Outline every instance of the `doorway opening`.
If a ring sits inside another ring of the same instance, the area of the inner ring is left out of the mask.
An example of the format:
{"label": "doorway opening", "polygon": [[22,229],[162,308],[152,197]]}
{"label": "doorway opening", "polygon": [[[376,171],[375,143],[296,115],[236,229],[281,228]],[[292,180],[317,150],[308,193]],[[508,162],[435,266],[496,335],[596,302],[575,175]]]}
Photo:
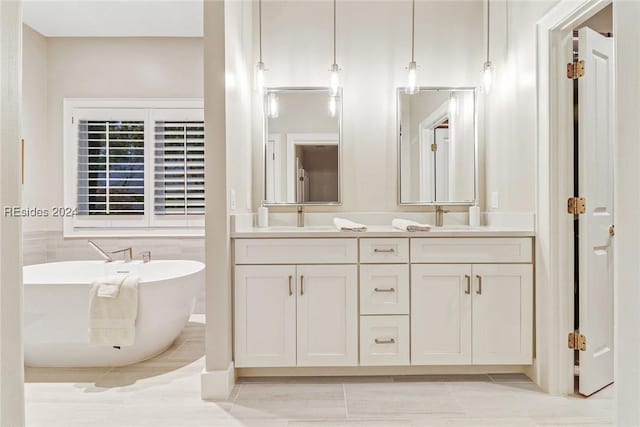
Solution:
{"label": "doorway opening", "polygon": [[613,383],[614,344],[613,271],[614,242],[613,205],[614,182],[613,95],[614,86],[612,5],[611,4],[571,31],[571,62],[567,64],[567,76],[571,81],[572,104],[573,166],[572,170],[573,192],[569,202],[569,213],[573,215],[573,332],[569,334],[569,348],[573,349],[574,392],[586,396],[590,396]]}

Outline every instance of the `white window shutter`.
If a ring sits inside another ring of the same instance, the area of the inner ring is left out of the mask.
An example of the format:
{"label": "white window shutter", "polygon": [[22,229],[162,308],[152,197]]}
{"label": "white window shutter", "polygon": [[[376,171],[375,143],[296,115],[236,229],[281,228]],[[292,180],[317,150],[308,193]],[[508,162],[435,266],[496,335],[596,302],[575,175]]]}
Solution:
{"label": "white window shutter", "polygon": [[204,121],[187,121],[155,121],[154,186],[154,215],[203,215],[205,207],[204,182]]}
{"label": "white window shutter", "polygon": [[77,192],[78,214],[82,216],[127,215],[144,215],[145,199],[144,164],[145,128],[144,121],[88,120],[80,120],[78,124],[78,165]]}

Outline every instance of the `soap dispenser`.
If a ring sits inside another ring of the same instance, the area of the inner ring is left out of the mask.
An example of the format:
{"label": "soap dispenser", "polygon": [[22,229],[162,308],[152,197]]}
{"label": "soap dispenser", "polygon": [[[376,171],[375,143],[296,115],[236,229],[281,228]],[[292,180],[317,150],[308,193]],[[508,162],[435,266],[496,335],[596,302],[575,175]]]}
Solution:
{"label": "soap dispenser", "polygon": [[261,205],[258,209],[258,227],[261,228],[267,228],[269,225],[269,220],[268,215],[269,213],[264,201],[262,201]]}

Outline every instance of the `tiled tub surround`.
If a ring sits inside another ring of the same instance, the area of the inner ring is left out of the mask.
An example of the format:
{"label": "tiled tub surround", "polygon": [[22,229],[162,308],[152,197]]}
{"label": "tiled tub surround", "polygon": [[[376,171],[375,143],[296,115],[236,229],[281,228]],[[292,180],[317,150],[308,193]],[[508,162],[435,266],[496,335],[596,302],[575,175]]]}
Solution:
{"label": "tiled tub surround", "polygon": [[[239,375],[359,375],[365,372],[423,373],[425,367],[454,367],[449,372],[493,372],[497,369],[519,372],[533,361],[533,230],[528,228],[485,226],[471,228],[458,223],[424,233],[407,233],[368,220],[369,230],[365,232],[341,232],[319,221],[303,228],[280,225],[265,229],[237,223],[232,233],[234,253],[235,364]],[[358,221],[357,215],[344,216]]]}
{"label": "tiled tub surround", "polygon": [[[98,260],[102,259],[98,253],[89,247],[85,238],[64,238],[62,231],[29,231],[23,233],[23,264],[28,265],[61,261]],[[169,237],[139,238],[135,237],[129,238],[99,238],[92,239],[106,251],[115,250],[132,246],[134,259],[140,259],[140,251],[151,251],[152,259],[163,260],[193,260],[205,263],[204,244],[204,237]],[[199,292],[195,310],[196,313],[204,313],[204,288]]]}

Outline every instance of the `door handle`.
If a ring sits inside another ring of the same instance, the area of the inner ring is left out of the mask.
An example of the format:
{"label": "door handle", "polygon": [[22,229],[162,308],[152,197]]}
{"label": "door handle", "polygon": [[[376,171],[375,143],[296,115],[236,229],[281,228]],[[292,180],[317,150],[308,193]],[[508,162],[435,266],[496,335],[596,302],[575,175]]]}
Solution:
{"label": "door handle", "polygon": [[385,249],[374,248],[374,253],[393,253],[396,251],[393,248]]}
{"label": "door handle", "polygon": [[289,275],[288,280],[288,286],[289,296],[291,296],[293,294],[292,289],[292,277],[293,276]]}
{"label": "door handle", "polygon": [[471,276],[467,275],[463,276],[465,277],[467,283],[466,286],[465,294],[469,295],[471,292]]}
{"label": "door handle", "polygon": [[373,289],[375,290],[373,291],[378,292],[395,292],[395,288],[377,288],[377,287]]}
{"label": "door handle", "polygon": [[304,277],[302,274],[300,277],[300,295],[303,296],[304,294]]}
{"label": "door handle", "polygon": [[482,293],[482,277],[480,275],[476,275],[476,277],[478,280],[478,287],[476,293],[476,294],[481,295]]}
{"label": "door handle", "polygon": [[385,339],[381,339],[377,338],[373,341],[377,344],[391,344],[395,343],[395,339],[393,338]]}

